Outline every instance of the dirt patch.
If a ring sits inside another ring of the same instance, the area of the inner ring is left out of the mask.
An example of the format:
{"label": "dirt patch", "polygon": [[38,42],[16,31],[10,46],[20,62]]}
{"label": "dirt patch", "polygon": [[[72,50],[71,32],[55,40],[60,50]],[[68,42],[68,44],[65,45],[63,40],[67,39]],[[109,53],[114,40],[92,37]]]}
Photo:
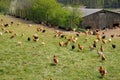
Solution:
{"label": "dirt patch", "polygon": [[120,28],[115,28],[117,29],[109,29],[101,31],[100,32],[101,36],[104,31],[104,33],[107,37],[111,37],[109,36],[113,35],[116,37],[119,37],[120,33]]}

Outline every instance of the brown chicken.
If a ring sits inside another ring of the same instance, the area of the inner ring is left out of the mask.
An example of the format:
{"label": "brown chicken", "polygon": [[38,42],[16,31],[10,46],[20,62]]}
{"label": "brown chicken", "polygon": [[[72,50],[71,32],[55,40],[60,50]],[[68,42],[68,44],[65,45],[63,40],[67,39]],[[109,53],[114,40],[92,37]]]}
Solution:
{"label": "brown chicken", "polygon": [[78,43],[78,48],[81,50],[85,49],[84,48],[84,46],[82,46],[79,44]]}
{"label": "brown chicken", "polygon": [[64,46],[68,46],[70,42],[68,41],[67,40],[64,44]]}
{"label": "brown chicken", "polygon": [[15,34],[14,34],[9,38],[11,39],[17,36],[16,32]]}
{"label": "brown chicken", "polygon": [[54,63],[57,64],[59,63],[57,62],[59,62],[57,57],[54,55],[53,58]]}
{"label": "brown chicken", "polygon": [[107,71],[101,66],[99,68],[99,73],[101,74],[102,78],[106,75]]}
{"label": "brown chicken", "polygon": [[103,53],[101,56],[102,61],[103,60],[105,60],[106,59]]}
{"label": "brown chicken", "polygon": [[100,51],[103,52],[104,52],[104,49],[102,45],[101,44]]}
{"label": "brown chicken", "polygon": [[64,46],[64,42],[59,42],[59,46],[61,47]]}
{"label": "brown chicken", "polygon": [[89,44],[89,49],[92,50],[94,49],[94,47],[90,45]]}
{"label": "brown chicken", "polygon": [[100,40],[101,40],[101,36],[99,35],[97,35],[97,39]]}
{"label": "brown chicken", "polygon": [[102,41],[105,45],[107,42],[107,40],[103,39],[102,40]]}

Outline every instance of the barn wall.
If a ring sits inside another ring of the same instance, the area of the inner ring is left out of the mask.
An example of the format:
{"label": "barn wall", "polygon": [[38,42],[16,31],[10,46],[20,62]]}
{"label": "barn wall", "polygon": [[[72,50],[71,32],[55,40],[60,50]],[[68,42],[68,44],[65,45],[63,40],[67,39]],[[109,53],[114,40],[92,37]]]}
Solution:
{"label": "barn wall", "polygon": [[[108,11],[104,10],[97,12],[85,17],[83,17],[83,21],[82,24],[84,28],[88,26],[91,26],[92,29],[103,29],[105,27],[109,28],[113,28],[113,24],[119,23],[120,25],[120,14]],[[101,14],[101,13],[105,15],[103,17]]]}

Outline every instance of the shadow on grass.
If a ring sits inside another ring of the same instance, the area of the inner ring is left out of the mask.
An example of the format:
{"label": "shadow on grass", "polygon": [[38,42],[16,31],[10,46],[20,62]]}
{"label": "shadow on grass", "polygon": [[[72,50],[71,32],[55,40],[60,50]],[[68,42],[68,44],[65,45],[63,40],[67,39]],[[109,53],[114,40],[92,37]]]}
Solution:
{"label": "shadow on grass", "polygon": [[100,76],[96,76],[100,79],[102,79],[104,78]]}
{"label": "shadow on grass", "polygon": [[55,63],[51,63],[50,66],[56,66],[56,64]]}

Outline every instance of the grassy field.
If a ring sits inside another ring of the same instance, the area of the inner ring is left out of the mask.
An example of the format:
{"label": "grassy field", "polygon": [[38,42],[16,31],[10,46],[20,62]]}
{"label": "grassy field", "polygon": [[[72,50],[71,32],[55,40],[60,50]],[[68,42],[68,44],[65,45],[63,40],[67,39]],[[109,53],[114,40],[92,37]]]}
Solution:
{"label": "grassy field", "polygon": [[[95,36],[88,36],[88,40],[89,41],[85,42],[85,37],[87,37],[83,34],[82,34],[78,37],[78,41],[75,43],[76,47],[73,51],[70,46],[74,43],[70,43],[67,47],[60,47],[59,44],[60,41],[66,41],[65,39],[61,38],[55,38],[53,29],[45,28],[43,28],[47,31],[45,33],[39,32],[37,32],[36,28],[41,25],[32,24],[34,25],[32,27],[28,27],[29,22],[24,21],[13,18],[6,16],[0,15],[0,19],[1,18],[5,19],[2,21],[4,22],[0,21],[0,24],[6,23],[10,23],[11,21],[15,22],[9,27],[5,27],[5,29],[9,30],[13,30],[13,33],[6,33],[2,30],[0,28],[0,32],[4,33],[0,37],[0,80],[116,80],[120,80],[120,38],[113,38],[111,43],[104,44],[100,41],[97,45],[97,49],[90,51],[88,46],[93,44],[93,40],[97,39],[96,38]],[[98,56],[97,51],[99,48],[102,43],[105,49],[104,54],[106,58],[105,62],[100,60],[102,59]],[[105,77],[106,78],[102,79],[100,74],[98,70],[99,66],[103,66],[107,71],[108,72]],[[58,57],[59,61],[58,65],[53,65],[53,55],[55,55]],[[33,34],[38,34],[39,38],[39,42],[35,42],[31,39],[33,38]],[[78,42],[79,43],[84,46],[84,50],[80,50],[77,46]],[[113,49],[111,46],[112,43],[116,44],[117,48]],[[10,38],[15,32],[17,35],[15,38],[11,39]],[[75,35],[75,33],[67,34],[69,33],[64,33],[67,37],[71,35]],[[29,38],[30,36],[31,40],[32,41],[27,41],[28,36]],[[19,40],[22,44],[20,47],[18,44]],[[41,45],[42,40],[43,42],[44,40],[45,44],[46,45]],[[21,24],[19,25],[16,24],[20,22]],[[25,34],[22,36],[20,35]]]}

